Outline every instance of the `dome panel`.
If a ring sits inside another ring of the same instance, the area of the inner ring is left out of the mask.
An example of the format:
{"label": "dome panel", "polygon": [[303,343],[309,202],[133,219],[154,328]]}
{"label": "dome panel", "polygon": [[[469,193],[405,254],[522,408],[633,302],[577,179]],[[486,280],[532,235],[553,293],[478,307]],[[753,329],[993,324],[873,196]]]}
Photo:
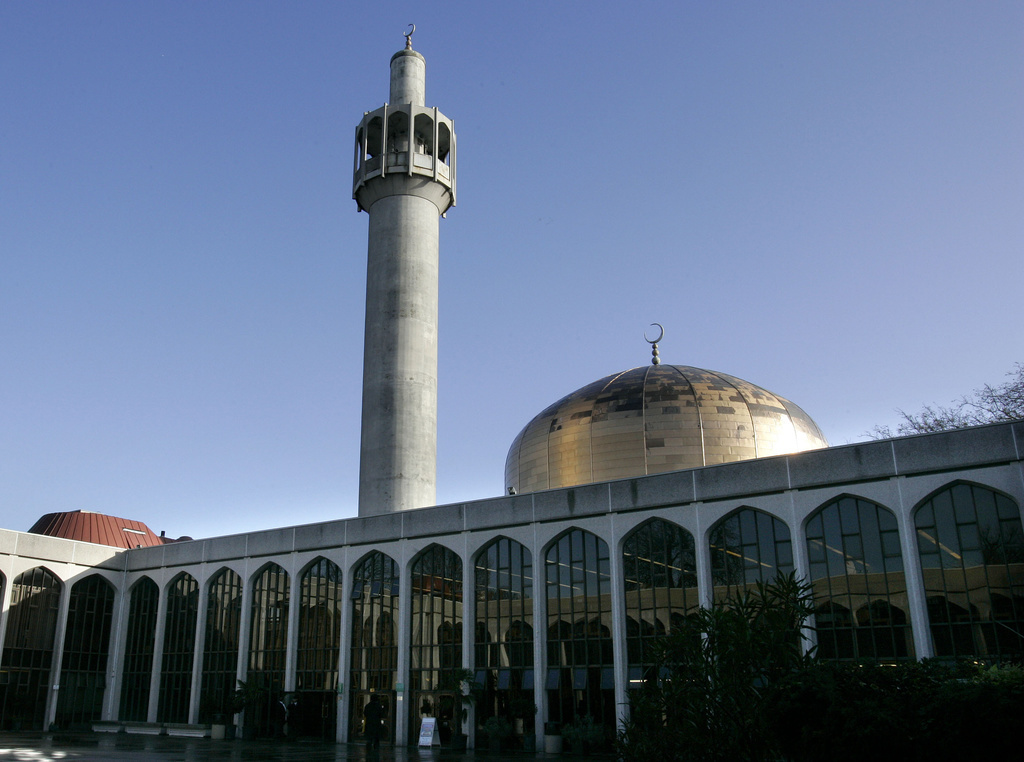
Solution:
{"label": "dome panel", "polygon": [[790,453],[827,446],[827,441],[813,420],[797,404],[746,381],[729,375],[687,366],[651,365],[620,372],[589,384],[541,411],[517,436],[506,459],[506,485],[520,493]]}

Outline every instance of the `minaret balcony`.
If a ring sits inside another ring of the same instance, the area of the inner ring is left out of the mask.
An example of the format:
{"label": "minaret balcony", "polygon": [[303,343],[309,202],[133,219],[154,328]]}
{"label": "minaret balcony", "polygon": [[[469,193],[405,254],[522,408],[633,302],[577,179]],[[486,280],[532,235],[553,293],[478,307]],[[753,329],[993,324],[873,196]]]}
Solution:
{"label": "minaret balcony", "polygon": [[433,108],[404,104],[395,106],[387,105],[365,114],[356,131],[353,183],[353,197],[358,199],[360,189],[374,178],[395,175],[426,177],[442,184],[449,192],[454,205],[455,177],[455,135],[452,121]]}

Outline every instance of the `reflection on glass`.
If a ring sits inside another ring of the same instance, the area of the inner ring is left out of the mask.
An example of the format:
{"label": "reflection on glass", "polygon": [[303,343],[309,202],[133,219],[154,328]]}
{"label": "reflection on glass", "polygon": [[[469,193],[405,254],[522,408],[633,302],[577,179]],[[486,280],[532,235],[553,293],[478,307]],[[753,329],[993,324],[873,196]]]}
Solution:
{"label": "reflection on glass", "polygon": [[614,691],[602,688],[602,667],[613,667],[613,652],[611,630],[609,552],[607,544],[594,534],[578,529],[573,529],[560,536],[548,550],[545,561],[548,626],[548,653],[546,685],[548,689],[549,720],[567,722],[575,716],[589,716],[606,728],[614,728]]}
{"label": "reflection on glass", "polygon": [[690,534],[675,524],[659,519],[653,519],[641,525],[626,538],[623,547],[623,564],[626,616],[627,651],[630,669],[630,687],[637,687],[654,667],[649,648],[653,641],[678,627],[680,622],[698,605],[694,538]]}
{"label": "reflection on glass", "polygon": [[114,598],[114,587],[100,575],[94,574],[76,583],[71,589],[60,676],[56,722],[59,728],[87,724],[101,719],[102,703],[105,687]]}
{"label": "reflection on glass", "polygon": [[890,511],[871,502],[850,497],[844,497],[823,506],[807,522],[806,538],[814,600],[819,656],[831,659],[860,660],[884,660],[914,658],[913,640],[909,621],[907,593],[896,519]]}
{"label": "reflection on glass", "polygon": [[237,674],[242,597],[242,581],[238,574],[229,569],[222,569],[210,582],[208,588],[202,679],[199,712],[199,722],[211,722],[214,714],[230,715],[233,696],[237,685]]}
{"label": "reflection on glass", "polygon": [[477,556],[475,566],[476,624],[475,631],[475,666],[484,690],[477,708],[478,724],[495,715],[522,721],[524,734],[531,731],[535,717],[527,710],[534,703],[533,694],[534,661],[533,656],[533,585],[532,554],[524,545],[507,538],[498,538],[484,547]]}
{"label": "reflection on glass", "polygon": [[[462,561],[452,550],[434,543],[420,553],[413,562],[411,573],[411,588],[412,604],[409,677],[410,706],[421,709],[425,706],[433,707],[439,699],[437,689],[444,672],[462,668],[463,617]],[[409,716],[410,739],[418,733],[422,715],[419,711],[410,711]],[[451,733],[450,721],[443,734],[447,736]],[[434,716],[432,711],[426,716]]]}
{"label": "reflection on glass", "polygon": [[373,551],[357,565],[353,572],[352,603],[351,657],[349,681],[351,702],[349,722],[350,739],[362,738],[364,730],[362,709],[369,700],[371,693],[376,694],[384,706],[385,728],[384,741],[394,737],[394,701],[397,684],[397,625],[399,613],[399,573],[397,565],[391,557],[379,551]]}
{"label": "reflection on glass", "polygon": [[935,656],[944,657],[968,657],[995,660],[1020,660],[1024,653],[1024,541],[1019,508],[1010,498],[978,485],[959,483],[938,492],[920,506],[914,516]]}
{"label": "reflection on glass", "polygon": [[167,591],[167,609],[164,632],[164,640],[157,722],[187,723],[191,691],[195,639],[198,609],[198,583],[191,575],[183,573],[172,582]]}
{"label": "reflection on glass", "polygon": [[713,604],[717,606],[759,582],[770,582],[778,576],[790,574],[794,569],[791,539],[788,527],[780,520],[754,508],[741,508],[722,519],[713,529],[710,536],[710,548],[714,591]]}
{"label": "reflection on glass", "polygon": [[246,680],[248,684],[262,687],[265,700],[256,707],[246,709],[244,721],[247,726],[255,727],[261,735],[274,734],[280,730],[274,726],[280,719],[276,704],[283,699],[289,604],[289,575],[281,566],[271,563],[253,581],[253,595],[250,613],[249,662]]}
{"label": "reflection on glass", "polygon": [[144,577],[131,588],[128,621],[128,628],[122,672],[122,681],[119,719],[123,721],[146,721],[147,717],[152,671],[159,593],[157,585],[148,577]]}

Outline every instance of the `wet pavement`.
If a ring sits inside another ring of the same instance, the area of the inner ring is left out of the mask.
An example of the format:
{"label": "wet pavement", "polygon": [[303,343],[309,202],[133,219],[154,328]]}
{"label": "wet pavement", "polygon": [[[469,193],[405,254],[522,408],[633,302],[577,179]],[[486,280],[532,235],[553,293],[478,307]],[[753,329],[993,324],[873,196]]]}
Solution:
{"label": "wet pavement", "polygon": [[369,762],[531,762],[538,760],[569,762],[580,759],[572,755],[516,752],[491,752],[487,750],[452,751],[448,749],[383,746],[377,753],[360,744],[334,744],[310,741],[242,740],[221,740],[120,734],[0,733],[0,762],[102,761],[137,762],[220,762],[234,761],[285,762],[338,762],[342,760],[357,760]]}

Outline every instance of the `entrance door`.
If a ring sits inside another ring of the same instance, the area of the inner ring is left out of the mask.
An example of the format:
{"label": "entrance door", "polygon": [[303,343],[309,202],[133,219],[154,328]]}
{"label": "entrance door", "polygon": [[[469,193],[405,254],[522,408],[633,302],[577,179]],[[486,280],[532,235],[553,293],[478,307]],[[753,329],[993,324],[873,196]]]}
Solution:
{"label": "entrance door", "polygon": [[396,691],[380,691],[376,692],[362,691],[355,691],[351,703],[349,731],[349,740],[360,741],[365,740],[365,721],[363,711],[364,707],[369,703],[371,697],[375,695],[381,703],[383,708],[383,731],[381,737],[381,742],[393,743],[395,730],[395,711],[394,713]]}

